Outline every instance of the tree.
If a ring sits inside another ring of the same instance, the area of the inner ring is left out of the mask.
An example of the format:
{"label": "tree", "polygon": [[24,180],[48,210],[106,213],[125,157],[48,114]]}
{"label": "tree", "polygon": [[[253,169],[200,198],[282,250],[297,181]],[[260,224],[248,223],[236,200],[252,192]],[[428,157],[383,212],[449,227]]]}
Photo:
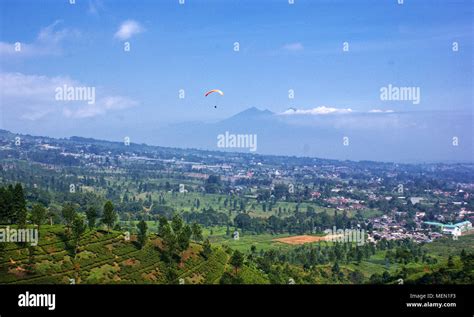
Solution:
{"label": "tree", "polygon": [[138,232],[138,242],[141,249],[145,245],[147,238],[147,231],[148,227],[146,222],[143,220],[142,220],[137,224]]}
{"label": "tree", "polygon": [[102,218],[102,222],[106,225],[109,231],[110,231],[110,228],[112,228],[116,220],[117,216],[116,211],[115,213],[114,207],[111,201],[107,201],[104,206],[104,210]]}
{"label": "tree", "polygon": [[474,253],[466,253],[464,250],[464,253],[461,253],[461,260],[464,272],[473,272],[474,270]]}
{"label": "tree", "polygon": [[37,225],[39,232],[41,224],[43,224],[46,219],[47,212],[45,208],[40,204],[35,204],[32,209],[31,215],[31,219],[33,223]]}
{"label": "tree", "polygon": [[8,223],[8,213],[6,195],[6,190],[2,187],[0,187],[0,224],[7,223]]}
{"label": "tree", "polygon": [[69,230],[74,219],[76,214],[76,212],[73,204],[69,203],[65,204],[64,203],[61,213],[67,229]]}
{"label": "tree", "polygon": [[362,284],[364,281],[364,277],[363,273],[359,270],[356,270],[349,273],[349,277],[350,281],[354,284]]}
{"label": "tree", "polygon": [[382,281],[383,283],[387,283],[389,282],[391,277],[389,272],[388,271],[384,271],[382,275]]}
{"label": "tree", "polygon": [[180,252],[186,250],[189,246],[190,241],[193,231],[188,224],[184,224],[182,218],[177,214],[172,217],[171,225],[165,217],[161,216],[159,220],[158,231],[158,235],[162,238],[163,242],[163,255],[168,259],[180,259]]}
{"label": "tree", "polygon": [[467,254],[464,248],[461,250],[460,256],[461,260],[461,261],[465,258]]}
{"label": "tree", "polygon": [[178,214],[175,214],[172,219],[171,223],[171,227],[172,227],[174,233],[177,234],[180,232],[183,226],[183,222],[181,218]]}
{"label": "tree", "polygon": [[203,244],[203,247],[202,254],[205,259],[207,259],[211,256],[212,252],[211,244],[210,243],[209,239],[206,239]]}
{"label": "tree", "polygon": [[449,268],[453,268],[454,266],[453,257],[450,255],[448,258],[447,265]]}
{"label": "tree", "polygon": [[220,284],[236,285],[237,284],[244,284],[244,281],[242,277],[233,275],[229,272],[224,272],[221,277],[219,281]]}
{"label": "tree", "polygon": [[250,249],[251,253],[254,254],[257,252],[257,249],[255,245],[252,245]]}
{"label": "tree", "polygon": [[98,218],[98,213],[95,207],[90,207],[86,210],[86,214],[88,225],[89,228],[92,229],[95,227],[97,216]]}
{"label": "tree", "polygon": [[19,226],[20,227],[25,227],[26,225],[27,213],[26,205],[26,201],[24,197],[24,193],[22,185],[19,183],[17,183],[14,188],[13,191],[13,212],[16,222]]}
{"label": "tree", "polygon": [[177,240],[168,221],[166,217],[162,216],[159,218],[158,235],[162,238],[163,244],[163,254],[167,260],[173,259],[177,246]]}
{"label": "tree", "polygon": [[192,230],[189,225],[185,224],[182,228],[178,233],[174,233],[177,237],[178,246],[180,251],[184,251],[185,250],[189,247],[190,239],[192,235]]}
{"label": "tree", "polygon": [[158,231],[158,235],[163,238],[171,232],[171,228],[170,226],[167,218],[163,216],[160,216],[158,222],[159,220]]}
{"label": "tree", "polygon": [[205,189],[206,193],[217,193],[220,191],[221,187],[221,183],[220,176],[216,175],[210,175],[206,181],[205,184]]}
{"label": "tree", "polygon": [[286,196],[287,197],[289,193],[288,188],[289,190],[288,185],[282,184],[276,184],[274,187],[273,193],[274,195],[277,200],[282,198]]}
{"label": "tree", "polygon": [[77,252],[77,249],[81,235],[85,232],[86,228],[86,224],[84,222],[83,218],[76,214],[72,222],[72,230],[74,245],[74,254],[78,253]]}
{"label": "tree", "polygon": [[230,259],[229,263],[234,267],[235,271],[236,274],[238,270],[238,269],[242,267],[244,262],[244,254],[237,250],[235,250]]}
{"label": "tree", "polygon": [[382,284],[383,282],[382,277],[379,273],[375,273],[373,274],[372,274],[369,280],[369,283],[372,284]]}
{"label": "tree", "polygon": [[251,217],[247,214],[243,213],[241,213],[234,218],[234,222],[236,226],[244,231],[245,230],[250,230],[251,228],[252,221]]}
{"label": "tree", "polygon": [[13,208],[13,188],[10,184],[9,186],[4,188],[0,188],[0,223],[4,223],[6,224],[11,223],[15,221],[14,217]]}
{"label": "tree", "polygon": [[333,275],[333,277],[337,278],[339,277],[340,269],[338,262],[334,262],[336,263],[334,264],[331,270]]}
{"label": "tree", "polygon": [[177,270],[176,268],[172,266],[168,266],[168,267],[165,274],[166,278],[166,279],[169,283],[170,284],[175,284],[177,279],[179,275]]}
{"label": "tree", "polygon": [[202,241],[203,239],[202,230],[201,226],[197,223],[193,223],[192,226],[192,236],[195,242],[196,241]]}

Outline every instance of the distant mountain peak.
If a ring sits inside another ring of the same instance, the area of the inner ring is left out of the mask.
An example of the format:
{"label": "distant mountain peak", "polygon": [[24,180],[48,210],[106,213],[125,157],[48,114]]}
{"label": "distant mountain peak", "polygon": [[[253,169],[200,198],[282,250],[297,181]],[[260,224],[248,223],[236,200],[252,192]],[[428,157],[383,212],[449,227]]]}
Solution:
{"label": "distant mountain peak", "polygon": [[244,110],[242,111],[233,116],[233,118],[238,117],[242,118],[243,117],[250,117],[248,118],[259,116],[269,115],[273,115],[274,113],[266,109],[265,110],[261,110],[256,107],[251,107]]}

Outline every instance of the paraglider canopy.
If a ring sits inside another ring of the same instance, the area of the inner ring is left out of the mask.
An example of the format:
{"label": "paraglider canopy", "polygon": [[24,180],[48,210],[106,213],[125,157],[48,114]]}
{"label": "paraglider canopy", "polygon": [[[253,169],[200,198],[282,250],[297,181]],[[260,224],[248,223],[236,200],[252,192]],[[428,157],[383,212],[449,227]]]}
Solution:
{"label": "paraglider canopy", "polygon": [[206,97],[211,94],[213,93],[217,93],[221,95],[222,97],[224,94],[221,90],[217,89],[212,89],[214,90],[211,90],[205,93],[205,97]]}

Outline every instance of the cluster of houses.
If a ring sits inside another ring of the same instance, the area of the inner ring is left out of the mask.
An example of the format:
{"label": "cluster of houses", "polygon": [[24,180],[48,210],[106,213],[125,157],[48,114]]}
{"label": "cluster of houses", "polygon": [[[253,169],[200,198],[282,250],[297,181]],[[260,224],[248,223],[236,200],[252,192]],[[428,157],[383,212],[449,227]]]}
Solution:
{"label": "cluster of houses", "polygon": [[398,221],[393,217],[384,214],[383,216],[374,218],[370,220],[373,229],[368,238],[369,241],[375,241],[383,239],[389,240],[410,239],[416,242],[431,242],[435,239],[445,236],[450,236],[456,238],[473,230],[471,222],[467,220],[456,223],[449,223],[447,224],[438,222],[426,221],[419,221],[415,222],[415,228],[411,229],[407,229],[404,221]]}
{"label": "cluster of houses", "polygon": [[412,230],[407,229],[404,221],[397,221],[394,217],[387,215],[382,215],[384,216],[374,218],[369,221],[372,225],[372,232],[368,234],[368,241],[375,241],[383,239],[389,240],[393,240],[410,239],[416,242],[430,242],[434,239],[442,236],[441,234],[434,232],[434,233],[423,230],[419,227]]}

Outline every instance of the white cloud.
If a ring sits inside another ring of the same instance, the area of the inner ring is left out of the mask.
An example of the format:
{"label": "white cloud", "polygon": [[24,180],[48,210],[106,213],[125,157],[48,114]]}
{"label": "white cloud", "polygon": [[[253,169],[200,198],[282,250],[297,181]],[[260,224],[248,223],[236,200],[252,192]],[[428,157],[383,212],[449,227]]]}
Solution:
{"label": "white cloud", "polygon": [[284,115],[315,115],[336,114],[344,114],[351,113],[353,110],[349,108],[336,108],[332,107],[320,106],[321,107],[317,107],[310,109],[299,109],[291,108],[279,114]]}
{"label": "white cloud", "polygon": [[136,106],[138,105],[138,102],[125,97],[117,96],[106,96],[106,97],[99,99],[96,103],[92,104],[87,104],[74,110],[67,107],[63,109],[64,116],[71,118],[88,118],[93,117],[104,114],[109,111],[121,110]]}
{"label": "white cloud", "polygon": [[126,40],[137,34],[141,33],[145,30],[141,25],[141,24],[133,20],[125,20],[120,26],[118,30],[115,34],[114,37],[119,39],[122,40]]}
{"label": "white cloud", "polygon": [[46,27],[41,29],[37,37],[37,41],[39,42],[52,43],[57,43],[64,39],[68,34],[69,32],[71,32],[66,29],[59,29],[56,27],[62,23],[62,21],[61,20],[57,20],[50,25]]}
{"label": "white cloud", "polygon": [[22,119],[36,121],[48,116],[58,116],[64,118],[88,118],[106,114],[110,112],[117,111],[132,107],[137,106],[138,102],[126,97],[122,96],[108,94],[102,89],[95,89],[96,98],[95,103],[91,104],[86,100],[64,101],[55,99],[56,95],[56,89],[65,85],[68,87],[86,87],[90,86],[67,77],[60,76],[56,77],[51,77],[18,73],[0,73],[0,96],[2,101],[4,117],[14,120]]}
{"label": "white cloud", "polygon": [[370,113],[392,113],[395,111],[391,110],[385,110],[377,109],[373,109],[368,112]]}
{"label": "white cloud", "polygon": [[[62,53],[62,44],[65,40],[74,38],[80,35],[78,31],[59,27],[62,22],[61,20],[57,20],[51,24],[41,29],[33,42],[29,43],[24,43],[19,39],[13,43],[4,42],[0,42],[0,56],[16,56],[20,57],[43,56],[56,56]],[[15,51],[15,43],[21,43],[21,51]]]}
{"label": "white cloud", "polygon": [[394,113],[394,110],[389,110],[373,109],[369,111],[365,112],[361,112],[355,111],[350,108],[339,108],[333,107],[321,106],[317,107],[308,109],[301,109],[291,108],[279,114],[282,115],[316,115],[339,114],[348,114],[355,113],[359,114],[364,113],[377,113],[381,114]]}
{"label": "white cloud", "polygon": [[295,42],[297,43],[290,43],[286,44],[282,47],[284,50],[291,51],[300,51],[304,50],[304,46],[299,42]]}

